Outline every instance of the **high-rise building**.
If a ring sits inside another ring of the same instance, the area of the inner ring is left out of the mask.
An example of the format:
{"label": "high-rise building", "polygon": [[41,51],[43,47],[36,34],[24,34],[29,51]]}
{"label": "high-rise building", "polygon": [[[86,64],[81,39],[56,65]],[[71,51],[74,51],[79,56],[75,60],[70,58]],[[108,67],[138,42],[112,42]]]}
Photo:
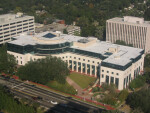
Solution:
{"label": "high-rise building", "polygon": [[146,53],[150,52],[150,43],[149,45],[150,39],[150,21],[144,21],[144,18],[133,17],[129,16],[124,16],[124,18],[118,18],[118,17],[107,20],[106,25],[106,41],[110,41],[110,42],[114,43],[118,40],[122,40],[123,41],[127,44],[131,44],[135,47],[137,48],[141,48],[145,50],[145,54]]}
{"label": "high-rise building", "polygon": [[22,14],[24,13],[18,13],[16,14],[8,14],[0,15],[0,44],[5,43],[11,41],[11,38],[15,36],[16,36],[21,33],[30,31],[34,33],[35,30],[34,25],[34,17],[32,16],[27,16]]}
{"label": "high-rise building", "polygon": [[100,86],[104,83],[112,84],[110,83],[116,84],[117,88],[121,90],[127,87],[131,81],[135,78],[143,71],[144,59],[144,50],[142,49],[125,46],[114,44],[109,43],[102,41],[97,40],[97,38],[91,37],[86,38],[84,37],[69,35],[63,34],[56,32],[45,32],[37,34],[31,35],[22,34],[24,35],[17,36],[13,38],[14,40],[10,42],[7,43],[8,53],[14,55],[19,65],[24,65],[28,62],[31,61],[35,61],[38,59],[44,58],[49,55],[55,56],[60,58],[67,63],[70,70],[86,74],[90,76],[97,77],[100,81]]}

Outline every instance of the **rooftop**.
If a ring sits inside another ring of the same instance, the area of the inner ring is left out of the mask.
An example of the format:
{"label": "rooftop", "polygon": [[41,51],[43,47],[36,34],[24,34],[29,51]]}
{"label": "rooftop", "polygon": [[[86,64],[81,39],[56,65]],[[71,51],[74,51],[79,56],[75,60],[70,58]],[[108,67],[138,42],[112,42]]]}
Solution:
{"label": "rooftop", "polygon": [[6,14],[0,15],[0,24],[4,24],[13,22],[20,21],[22,20],[32,18],[30,17],[35,18],[32,16],[28,16],[21,14],[23,13],[18,13],[16,14]]}
{"label": "rooftop", "polygon": [[107,20],[107,21],[116,22],[124,23],[129,24],[129,23],[131,24],[135,24],[138,25],[136,24],[143,25],[150,26],[150,21],[144,21],[144,18],[135,17],[131,16],[124,16],[123,18],[117,17]]}
{"label": "rooftop", "polygon": [[[98,40],[96,38],[92,37],[84,37],[68,35],[54,32],[45,32],[37,34],[33,35],[30,35],[22,34],[13,38],[17,39],[10,42],[9,43],[22,46],[29,45],[43,44],[45,45],[60,44],[66,42],[73,42],[73,46],[69,47],[72,48],[77,49],[89,52],[101,54],[102,56],[107,57],[102,61],[104,62],[124,66],[132,61],[131,59],[133,59],[139,56],[143,50],[143,49],[136,48],[125,46],[114,44]],[[45,35],[52,35],[52,37],[50,38],[46,38]],[[80,46],[82,45],[86,44],[85,45],[87,46]]]}

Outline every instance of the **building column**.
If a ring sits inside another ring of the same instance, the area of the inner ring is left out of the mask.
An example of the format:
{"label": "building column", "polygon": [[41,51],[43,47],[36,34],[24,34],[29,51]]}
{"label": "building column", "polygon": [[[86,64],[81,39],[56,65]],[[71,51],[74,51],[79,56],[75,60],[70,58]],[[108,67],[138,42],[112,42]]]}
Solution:
{"label": "building column", "polygon": [[74,71],[74,63],[72,59],[72,71]]}
{"label": "building column", "polygon": [[85,74],[87,74],[87,64],[85,64]]}
{"label": "building column", "polygon": [[78,62],[76,60],[76,70],[78,73]]}
{"label": "building column", "polygon": [[83,73],[83,72],[82,69],[83,71],[82,63],[81,61],[81,73]]}
{"label": "building column", "polygon": [[97,69],[95,65],[95,77],[97,77]]}
{"label": "building column", "polygon": [[92,65],[90,65],[90,75],[92,75]]}

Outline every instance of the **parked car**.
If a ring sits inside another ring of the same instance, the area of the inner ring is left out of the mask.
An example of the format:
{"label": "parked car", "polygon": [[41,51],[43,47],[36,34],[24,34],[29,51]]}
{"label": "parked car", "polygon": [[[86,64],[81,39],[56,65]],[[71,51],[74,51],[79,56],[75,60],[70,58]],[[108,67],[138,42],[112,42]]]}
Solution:
{"label": "parked car", "polygon": [[65,104],[58,104],[63,107],[67,107],[69,105]]}
{"label": "parked car", "polygon": [[56,105],[57,104],[59,103],[55,101],[50,101],[51,103]]}

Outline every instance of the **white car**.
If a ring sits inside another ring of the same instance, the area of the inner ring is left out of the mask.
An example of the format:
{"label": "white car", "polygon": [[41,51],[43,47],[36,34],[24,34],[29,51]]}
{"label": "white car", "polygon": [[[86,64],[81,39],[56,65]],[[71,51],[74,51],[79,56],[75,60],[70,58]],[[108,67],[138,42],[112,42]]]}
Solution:
{"label": "white car", "polygon": [[50,101],[51,103],[56,105],[57,104],[59,103],[55,101]]}

